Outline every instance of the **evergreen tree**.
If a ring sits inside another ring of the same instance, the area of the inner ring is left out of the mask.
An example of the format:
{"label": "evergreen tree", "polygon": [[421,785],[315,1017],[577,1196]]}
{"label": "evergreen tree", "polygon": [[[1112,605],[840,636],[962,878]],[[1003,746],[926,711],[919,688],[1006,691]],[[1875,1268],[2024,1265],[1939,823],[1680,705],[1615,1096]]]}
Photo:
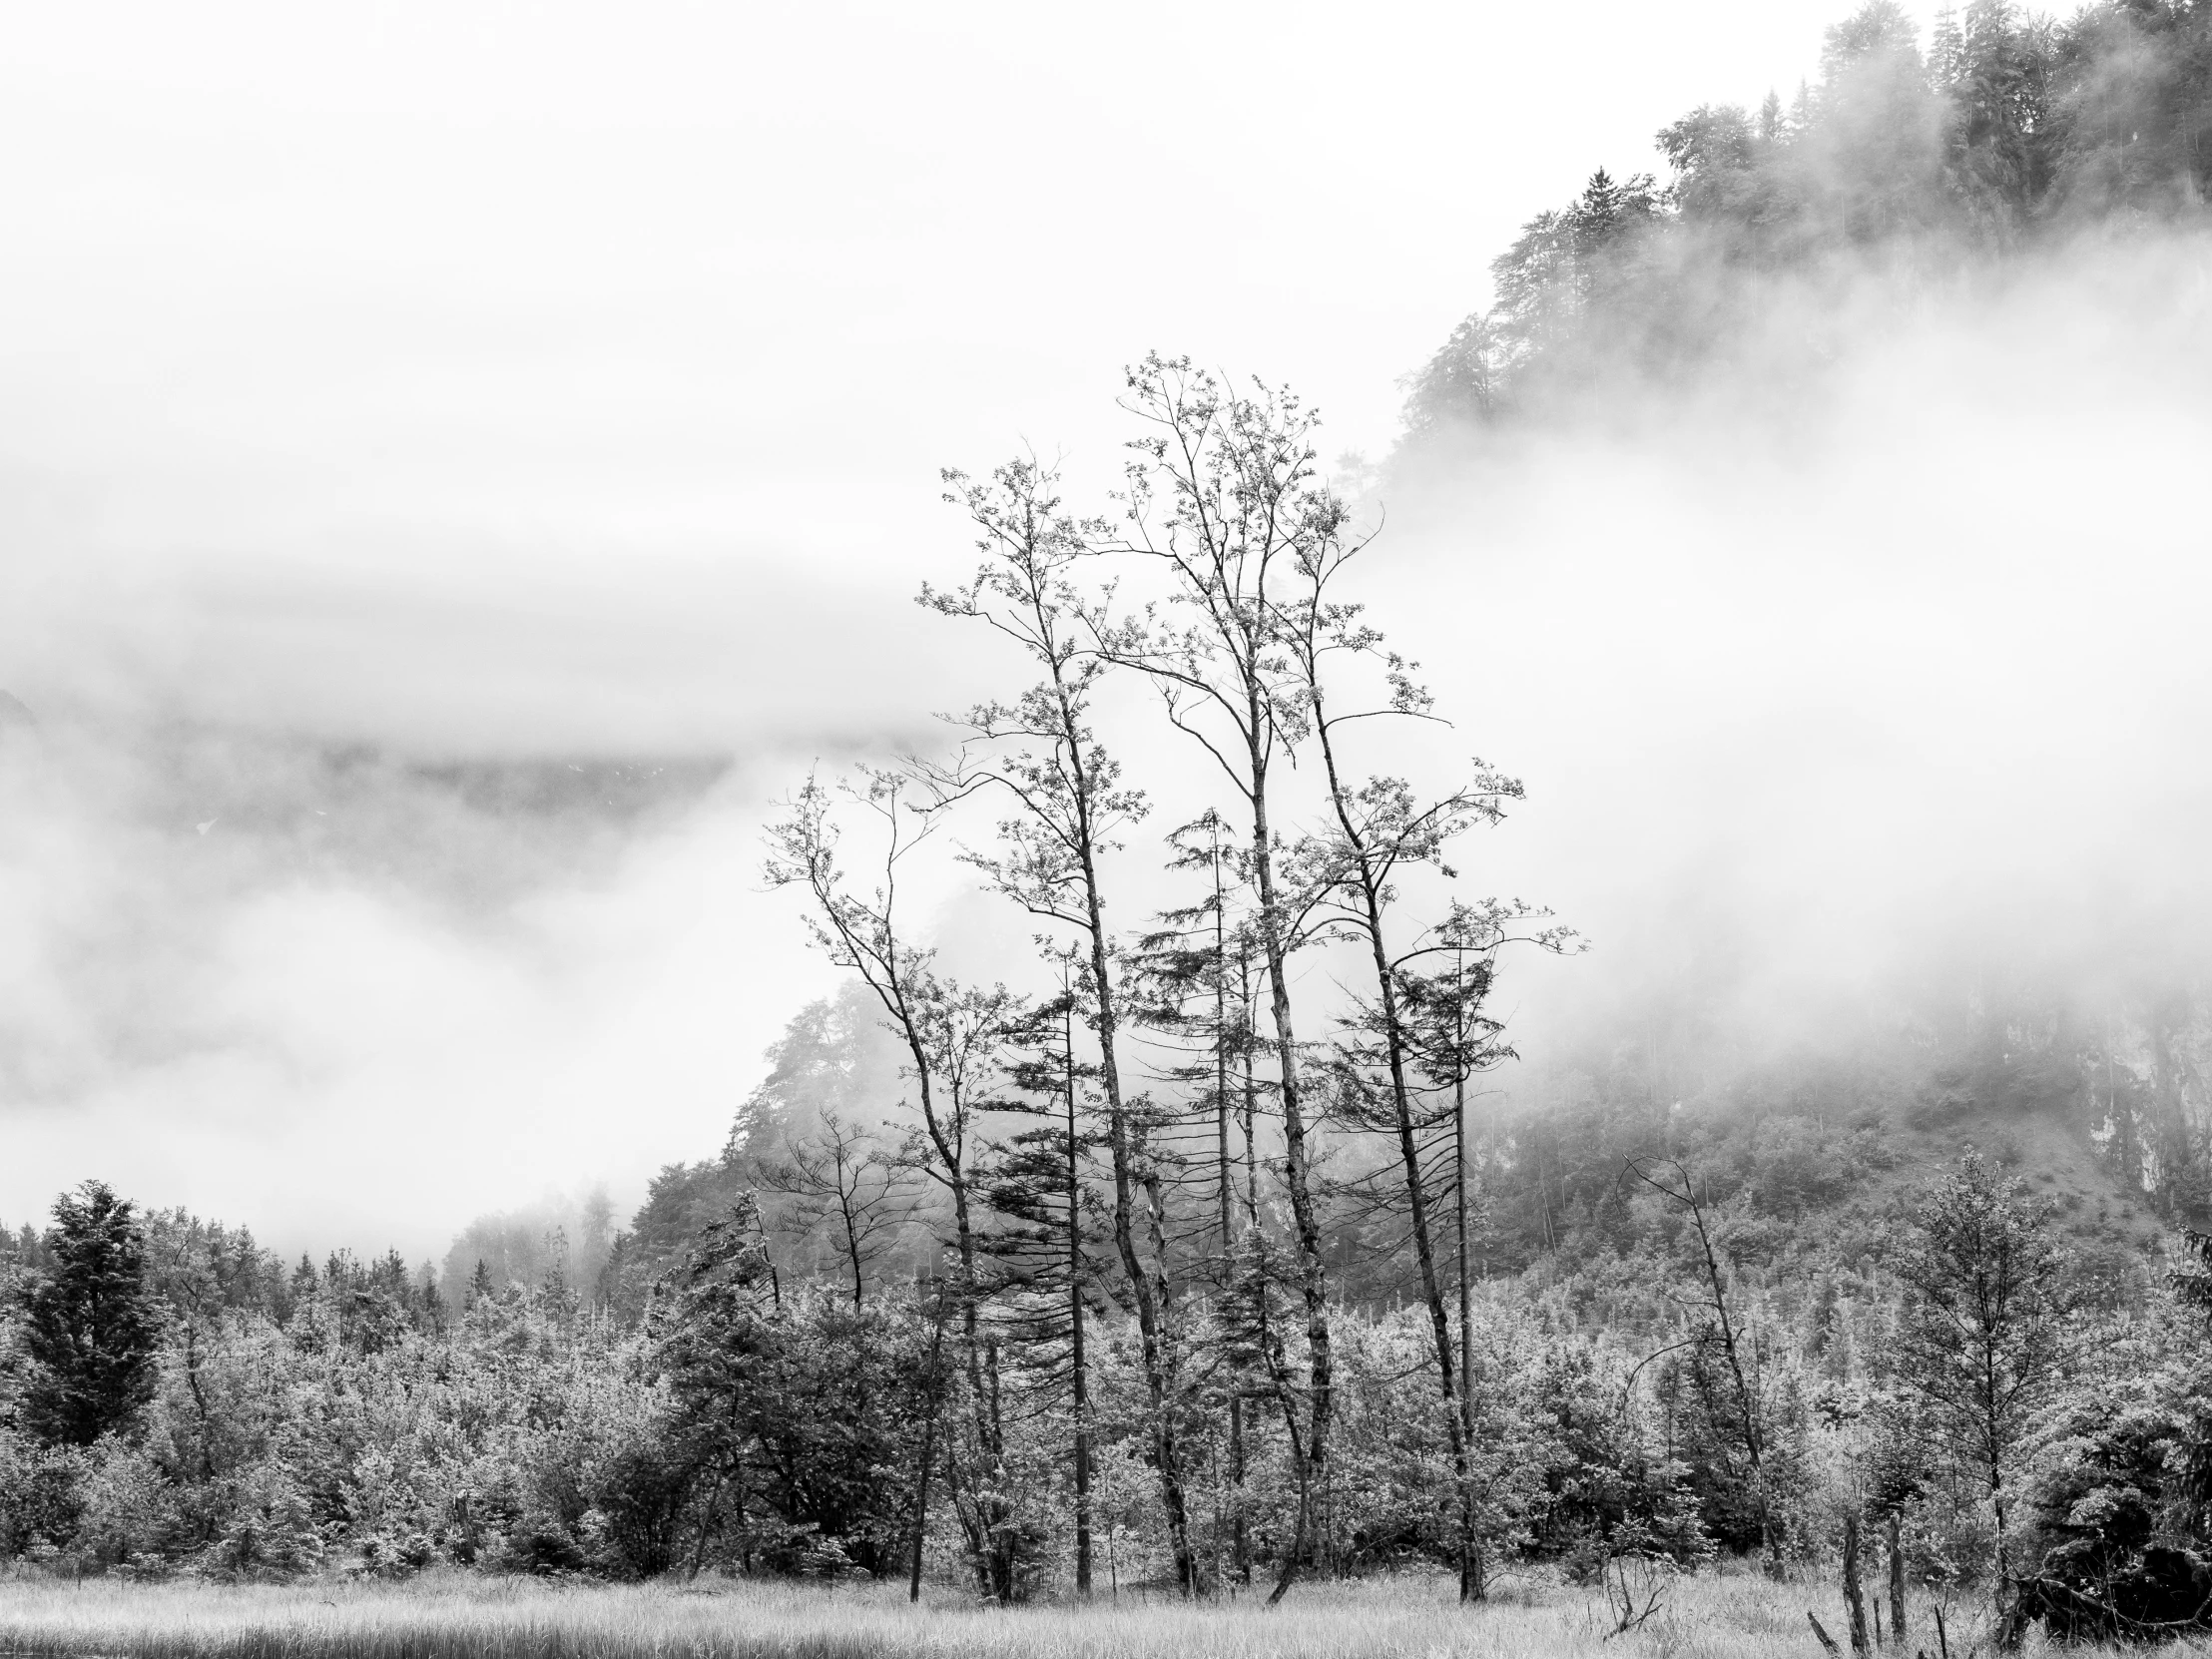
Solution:
{"label": "evergreen tree", "polygon": [[1994,1523],[1993,1568],[2000,1627],[2017,1629],[2006,1617],[2013,1589],[2009,1528],[2012,1482],[2034,1413],[2051,1399],[2071,1359],[2075,1300],[2062,1251],[2047,1227],[2049,1212],[1969,1148],[1952,1171],[1934,1184],[1919,1210],[1918,1237],[1898,1267],[1910,1295],[1895,1351],[1901,1378],[1930,1403],[1964,1464],[1976,1470]]}
{"label": "evergreen tree", "polygon": [[118,1199],[105,1184],[89,1180],[54,1204],[55,1226],[44,1235],[48,1268],[29,1283],[24,1299],[24,1344],[33,1366],[21,1411],[26,1426],[49,1442],[87,1446],[104,1434],[129,1427],[153,1392],[162,1316],[149,1284],[143,1234],[131,1201]]}
{"label": "evergreen tree", "polygon": [[1002,1222],[991,1237],[1005,1308],[1001,1321],[1027,1353],[1029,1366],[1046,1392],[1065,1391],[1070,1421],[1070,1458],[1074,1495],[1074,1577],[1078,1596],[1089,1596],[1092,1586],[1092,1430],[1086,1306],[1104,1265],[1092,1210],[1093,1161],[1104,1140],[1084,1119],[1081,1096],[1096,1070],[1083,1066],[1074,1052],[1074,1029],[1079,1007],[1070,963],[1060,996],[1040,1006],[1014,1045],[1009,1080],[1028,1099],[1008,1102],[1005,1109],[1044,1120],[992,1148],[985,1200]]}

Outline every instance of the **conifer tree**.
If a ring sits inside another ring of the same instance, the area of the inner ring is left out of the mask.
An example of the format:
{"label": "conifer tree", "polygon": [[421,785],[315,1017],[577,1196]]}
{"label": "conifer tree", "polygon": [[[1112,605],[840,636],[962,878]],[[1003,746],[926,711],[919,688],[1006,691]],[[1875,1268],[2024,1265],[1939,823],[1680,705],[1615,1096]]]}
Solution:
{"label": "conifer tree", "polygon": [[988,1202],[1004,1222],[991,1239],[1008,1305],[1004,1317],[1048,1383],[1065,1382],[1074,1495],[1074,1576],[1078,1596],[1091,1594],[1093,1568],[1093,1436],[1088,1305],[1102,1276],[1091,1196],[1095,1159],[1103,1143],[1081,1101],[1085,1085],[1097,1074],[1077,1056],[1074,1033],[1078,1010],[1072,965],[1064,962],[1061,995],[1037,1007],[1010,1071],[1012,1083],[1027,1099],[1006,1106],[1041,1121],[995,1147],[988,1177]]}
{"label": "conifer tree", "polygon": [[[1146,1023],[1188,1046],[1193,1058],[1168,1070],[1165,1077],[1189,1090],[1186,1120],[1205,1148],[1187,1161],[1202,1172],[1202,1214],[1210,1224],[1192,1230],[1194,1237],[1213,1243],[1216,1285],[1229,1308],[1237,1306],[1236,1280],[1254,1259],[1242,1236],[1258,1226],[1254,1113],[1251,941],[1247,919],[1233,917],[1233,894],[1243,883],[1234,830],[1212,808],[1169,834],[1169,870],[1205,874],[1205,885],[1197,902],[1165,912],[1162,927],[1140,943],[1147,990]],[[1241,1584],[1251,1582],[1250,1538],[1246,1508],[1246,1369],[1233,1362],[1239,1346],[1231,1342],[1223,1372],[1226,1396],[1230,1570]],[[1244,1202],[1239,1202],[1239,1171],[1248,1177]]]}
{"label": "conifer tree", "polygon": [[104,1434],[129,1428],[153,1392],[162,1319],[148,1280],[144,1237],[133,1205],[99,1181],[88,1181],[53,1205],[55,1224],[44,1236],[46,1267],[26,1286],[23,1342],[32,1366],[21,1408],[25,1425],[42,1438],[58,1444],[89,1445]]}
{"label": "conifer tree", "polygon": [[2059,1386],[2074,1356],[2076,1294],[2061,1246],[2048,1228],[2049,1206],[2029,1198],[1972,1148],[1928,1190],[1916,1216],[1917,1235],[1897,1266],[1909,1293],[1895,1348],[1900,1377],[1931,1405],[1963,1463],[1976,1470],[1993,1522],[1992,1573],[1998,1628],[2010,1645],[2019,1639],[2018,1621],[2009,1617],[2016,1588],[2012,1555],[2012,1483],[2033,1414]]}

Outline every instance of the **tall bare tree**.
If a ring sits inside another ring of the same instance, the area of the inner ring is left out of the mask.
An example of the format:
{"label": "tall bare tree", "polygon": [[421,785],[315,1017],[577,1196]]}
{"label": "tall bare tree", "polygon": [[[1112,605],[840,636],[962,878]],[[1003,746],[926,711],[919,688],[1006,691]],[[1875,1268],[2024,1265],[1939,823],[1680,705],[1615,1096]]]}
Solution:
{"label": "tall bare tree", "polygon": [[1125,405],[1152,429],[1129,445],[1136,454],[1126,471],[1124,547],[1152,561],[1167,583],[1166,602],[1118,619],[1097,616],[1098,643],[1105,656],[1149,674],[1161,692],[1169,721],[1217,764],[1247,818],[1256,932],[1267,975],[1289,1198],[1307,1337],[1306,1429],[1299,1446],[1301,1496],[1296,1531],[1270,1600],[1288,1592],[1314,1539],[1313,1490],[1327,1469],[1334,1378],[1326,1259],[1312,1166],[1311,1122],[1290,984],[1297,917],[1279,874],[1275,769],[1310,731],[1306,699],[1286,646],[1286,607],[1295,603],[1301,566],[1336,559],[1350,531],[1346,509],[1320,478],[1315,416],[1287,391],[1261,386],[1241,396],[1189,361],[1153,355],[1129,372]]}
{"label": "tall bare tree", "polygon": [[945,615],[983,622],[1029,661],[1041,677],[1015,701],[978,704],[956,721],[969,739],[955,763],[921,769],[945,802],[985,789],[1001,793],[1017,809],[999,824],[999,849],[967,856],[997,890],[1079,940],[1080,994],[1096,1045],[1112,1170],[1114,1241],[1135,1311],[1149,1405],[1150,1460],[1157,1472],[1178,1582],[1186,1596],[1199,1586],[1176,1422],[1175,1303],[1157,1163],[1125,1083],[1120,1051],[1123,1014],[1115,937],[1107,920],[1102,868],[1121,829],[1145,814],[1144,798],[1122,782],[1121,768],[1093,730],[1093,705],[1109,663],[1089,638],[1077,573],[1098,551],[1100,528],[1063,512],[1052,470],[1028,458],[1007,463],[982,482],[947,471],[948,501],[963,507],[979,530],[983,561],[964,585],[944,590],[924,587],[920,602]]}
{"label": "tall bare tree", "polygon": [[[1480,770],[1466,786],[1426,802],[1402,779],[1380,777],[1355,785],[1347,769],[1346,745],[1353,724],[1380,716],[1430,720],[1431,698],[1410,676],[1414,666],[1382,650],[1382,635],[1362,621],[1361,607],[1333,598],[1332,587],[1358,544],[1337,542],[1320,544],[1300,560],[1298,601],[1286,609],[1282,636],[1304,688],[1312,734],[1322,760],[1332,826],[1309,843],[1303,862],[1324,929],[1353,934],[1369,959],[1371,986],[1338,1049],[1346,1092],[1374,1118],[1372,1095],[1382,1094],[1382,1115],[1394,1138],[1420,1289],[1428,1313],[1456,1485],[1460,1594],[1471,1601],[1480,1591],[1466,1427],[1456,1385],[1452,1333],[1433,1233],[1431,1184],[1426,1171],[1431,1116],[1415,1098],[1411,1048],[1389,923],[1403,875],[1423,864],[1449,875],[1442,856],[1450,840],[1477,823],[1496,823],[1521,790],[1516,781]],[[1333,701],[1330,666],[1364,659],[1382,672],[1381,700],[1343,709]]]}

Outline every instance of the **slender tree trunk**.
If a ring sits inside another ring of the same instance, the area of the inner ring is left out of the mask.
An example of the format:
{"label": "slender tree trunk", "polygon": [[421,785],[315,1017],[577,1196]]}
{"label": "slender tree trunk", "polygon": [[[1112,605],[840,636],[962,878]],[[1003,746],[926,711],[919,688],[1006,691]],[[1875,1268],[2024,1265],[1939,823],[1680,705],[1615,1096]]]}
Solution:
{"label": "slender tree trunk", "polygon": [[[1455,1064],[1453,1133],[1457,1175],[1455,1186],[1455,1223],[1458,1284],[1459,1358],[1459,1413],[1462,1442],[1470,1462],[1475,1434],[1471,1322],[1471,1269],[1468,1228],[1468,1165],[1466,1145],[1466,1106],[1464,1064]],[[1462,1540],[1466,1549],[1462,1560],[1461,1595],[1465,1601],[1484,1601],[1487,1591],[1487,1565],[1476,1516],[1476,1498],[1469,1469],[1464,1476],[1460,1496]],[[1454,1046],[1464,1054],[1463,1020]]]}
{"label": "slender tree trunk", "polygon": [[1007,1471],[1005,1467],[1002,1388],[999,1342],[995,1334],[985,1342],[985,1367],[989,1436],[989,1499],[982,1512],[986,1527],[987,1558],[992,1597],[1001,1605],[1012,1605],[1018,1591],[1010,1506],[1004,1495]]}
{"label": "slender tree trunk", "polygon": [[[973,1542],[979,1579],[987,1597],[1004,1600],[996,1569],[995,1547],[1003,1528],[1004,1502],[994,1483],[1003,1470],[1003,1439],[997,1407],[995,1374],[986,1379],[985,1345],[980,1328],[980,1300],[977,1251],[964,1172],[954,1163],[950,1165],[957,1256],[960,1268],[962,1337],[969,1397],[969,1413],[983,1470],[970,1498],[975,1519]],[[957,1463],[947,1445],[948,1478],[953,1480],[955,1501],[959,1498]]]}
{"label": "slender tree trunk", "polygon": [[1318,1213],[1313,1199],[1299,1061],[1288,974],[1288,952],[1276,884],[1267,794],[1268,759],[1263,746],[1269,729],[1256,682],[1248,693],[1248,755],[1252,785],[1254,872],[1258,889],[1260,936],[1268,977],[1279,1070],[1280,1107],[1284,1123],[1286,1178],[1299,1254],[1309,1353],[1309,1416],[1302,1471],[1298,1537],[1287,1555],[1269,1603],[1279,1602],[1294,1581],[1310,1539],[1312,1482],[1327,1465],[1328,1435],[1333,1413],[1333,1361],[1325,1261]]}
{"label": "slender tree trunk", "polygon": [[1074,1420],[1075,1550],[1075,1588],[1079,1597],[1088,1599],[1092,1590],[1092,1477],[1089,1436],[1089,1407],[1081,1243],[1081,1193],[1077,1131],[1077,1091],[1071,1026],[1067,1032],[1066,1056],[1067,1088],[1066,1117],[1067,1156],[1066,1187],[1068,1264],[1071,1331],[1071,1375]]}
{"label": "slender tree trunk", "polygon": [[836,1174],[839,1185],[839,1206],[843,1221],[851,1270],[853,1306],[856,1313],[862,1310],[864,1303],[864,1286],[861,1261],[861,1250],[857,1227],[857,1220],[853,1212],[850,1195],[844,1191],[844,1175],[841,1166]]}
{"label": "slender tree trunk", "polygon": [[1994,1521],[1996,1576],[1993,1588],[1993,1645],[2008,1650],[2019,1646],[2022,1621],[2012,1616],[2017,1596],[2010,1569],[2001,1461],[1992,1443],[1988,1461],[1989,1492]]}
{"label": "slender tree trunk", "polygon": [[694,1581],[703,1568],[705,1552],[712,1533],[714,1514],[727,1478],[727,1467],[722,1467],[717,1470],[716,1482],[702,1511],[702,1516],[688,1575]]}
{"label": "slender tree trunk", "polygon": [[[1213,968],[1215,999],[1214,1033],[1219,1233],[1225,1273],[1235,1254],[1234,1171],[1230,1140],[1231,1097],[1227,981],[1226,893],[1221,874],[1221,857],[1218,839],[1213,851],[1216,939]],[[1250,1583],[1250,1563],[1245,1508],[1245,1454],[1242,1387],[1232,1377],[1229,1404],[1229,1504],[1231,1512],[1232,1569],[1240,1582]]]}
{"label": "slender tree trunk", "polygon": [[1331,800],[1338,824],[1356,860],[1363,921],[1377,983],[1395,1131],[1422,1296],[1428,1314],[1457,1492],[1460,1599],[1473,1600],[1471,1516],[1467,1501],[1471,1473],[1459,1391],[1455,1383],[1452,1334],[1434,1258],[1434,1246],[1405,1065],[1404,1032],[1385,941],[1381,880],[1372,852],[1354,821],[1337,764],[1330,724],[1322,710],[1320,688],[1313,684],[1313,703]]}
{"label": "slender tree trunk", "polygon": [[941,1352],[944,1324],[941,1291],[936,1300],[936,1309],[927,1369],[928,1403],[924,1417],[921,1445],[917,1463],[914,1493],[914,1515],[909,1577],[909,1601],[919,1601],[923,1573],[929,1481],[934,1453],[935,1434],[942,1396]]}
{"label": "slender tree trunk", "polygon": [[[926,1133],[941,1168],[941,1179],[950,1196],[954,1219],[964,1369],[968,1382],[969,1410],[986,1462],[994,1466],[1002,1460],[987,1408],[981,1369],[977,1250],[964,1165],[965,1103],[955,1078],[951,1093],[953,1131],[949,1135],[936,1110],[937,1099],[920,1021],[902,981],[892,978],[876,992],[895,1019],[914,1066],[918,1101]],[[971,1530],[971,1551],[986,1595],[990,1587],[983,1553],[994,1530],[991,1517],[982,1510],[994,1500],[979,1492],[975,1512],[981,1536]],[[962,1503],[957,1460],[949,1437],[945,1449],[948,1485],[957,1510]],[[915,1573],[919,1571],[919,1537],[917,1532]],[[933,1414],[924,1435],[935,1427]],[[911,1586],[918,1595],[918,1575]]]}
{"label": "slender tree trunk", "polygon": [[1842,1564],[1843,1592],[1846,1601],[1852,1651],[1856,1655],[1866,1655],[1870,1650],[1867,1614],[1863,1595],[1860,1568],[1861,1544],[1861,1518],[1854,1512],[1845,1517]]}
{"label": "slender tree trunk", "polygon": [[1902,1537],[1902,1514],[1894,1508],[1887,1520],[1889,1590],[1891,1606],[1891,1627],[1894,1641],[1902,1648],[1908,1645],[1906,1563]]}
{"label": "slender tree trunk", "polygon": [[1196,1576],[1162,1330],[1172,1302],[1165,1253],[1158,1240],[1157,1186],[1153,1185],[1155,1256],[1149,1272],[1135,1244],[1135,1156],[1117,1054],[1119,1014],[1109,951],[1091,806],[1095,786],[1082,750],[1082,727],[1065,681],[1064,664],[1054,658],[1051,669],[1073,787],[1075,855],[1080,871],[1095,1009],[1094,1032],[1100,1051],[1100,1081],[1106,1100],[1115,1200],[1113,1210],[1115,1243],[1134,1300],[1151,1413],[1152,1450],[1179,1586],[1186,1597],[1195,1592]]}
{"label": "slender tree trunk", "polygon": [[[1257,1249],[1260,1224],[1257,1175],[1257,1139],[1258,1087],[1251,1040],[1253,1026],[1249,955],[1240,953],[1240,1027],[1241,1119],[1245,1176],[1245,1227],[1248,1238]],[[1243,1391],[1241,1384],[1232,1396],[1233,1474],[1239,1497],[1234,1544],[1239,1581],[1249,1586],[1253,1579],[1249,1518],[1243,1502],[1247,1471],[1244,1435]]]}

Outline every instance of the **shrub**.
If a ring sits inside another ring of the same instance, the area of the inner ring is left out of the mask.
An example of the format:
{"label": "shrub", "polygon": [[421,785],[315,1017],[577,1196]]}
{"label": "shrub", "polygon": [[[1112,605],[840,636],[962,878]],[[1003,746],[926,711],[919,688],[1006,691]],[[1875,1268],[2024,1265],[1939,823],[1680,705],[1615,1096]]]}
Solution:
{"label": "shrub", "polygon": [[211,1564],[222,1571],[255,1578],[282,1578],[313,1569],[324,1559],[324,1541],[313,1520],[310,1504],[294,1473],[282,1462],[271,1461],[258,1465],[241,1479],[237,1504],[211,1555]]}
{"label": "shrub", "polygon": [[74,1544],[86,1503],[85,1487],[91,1471],[92,1455],[78,1446],[37,1446],[17,1436],[0,1432],[0,1552],[18,1556],[41,1546],[54,1551]]}

